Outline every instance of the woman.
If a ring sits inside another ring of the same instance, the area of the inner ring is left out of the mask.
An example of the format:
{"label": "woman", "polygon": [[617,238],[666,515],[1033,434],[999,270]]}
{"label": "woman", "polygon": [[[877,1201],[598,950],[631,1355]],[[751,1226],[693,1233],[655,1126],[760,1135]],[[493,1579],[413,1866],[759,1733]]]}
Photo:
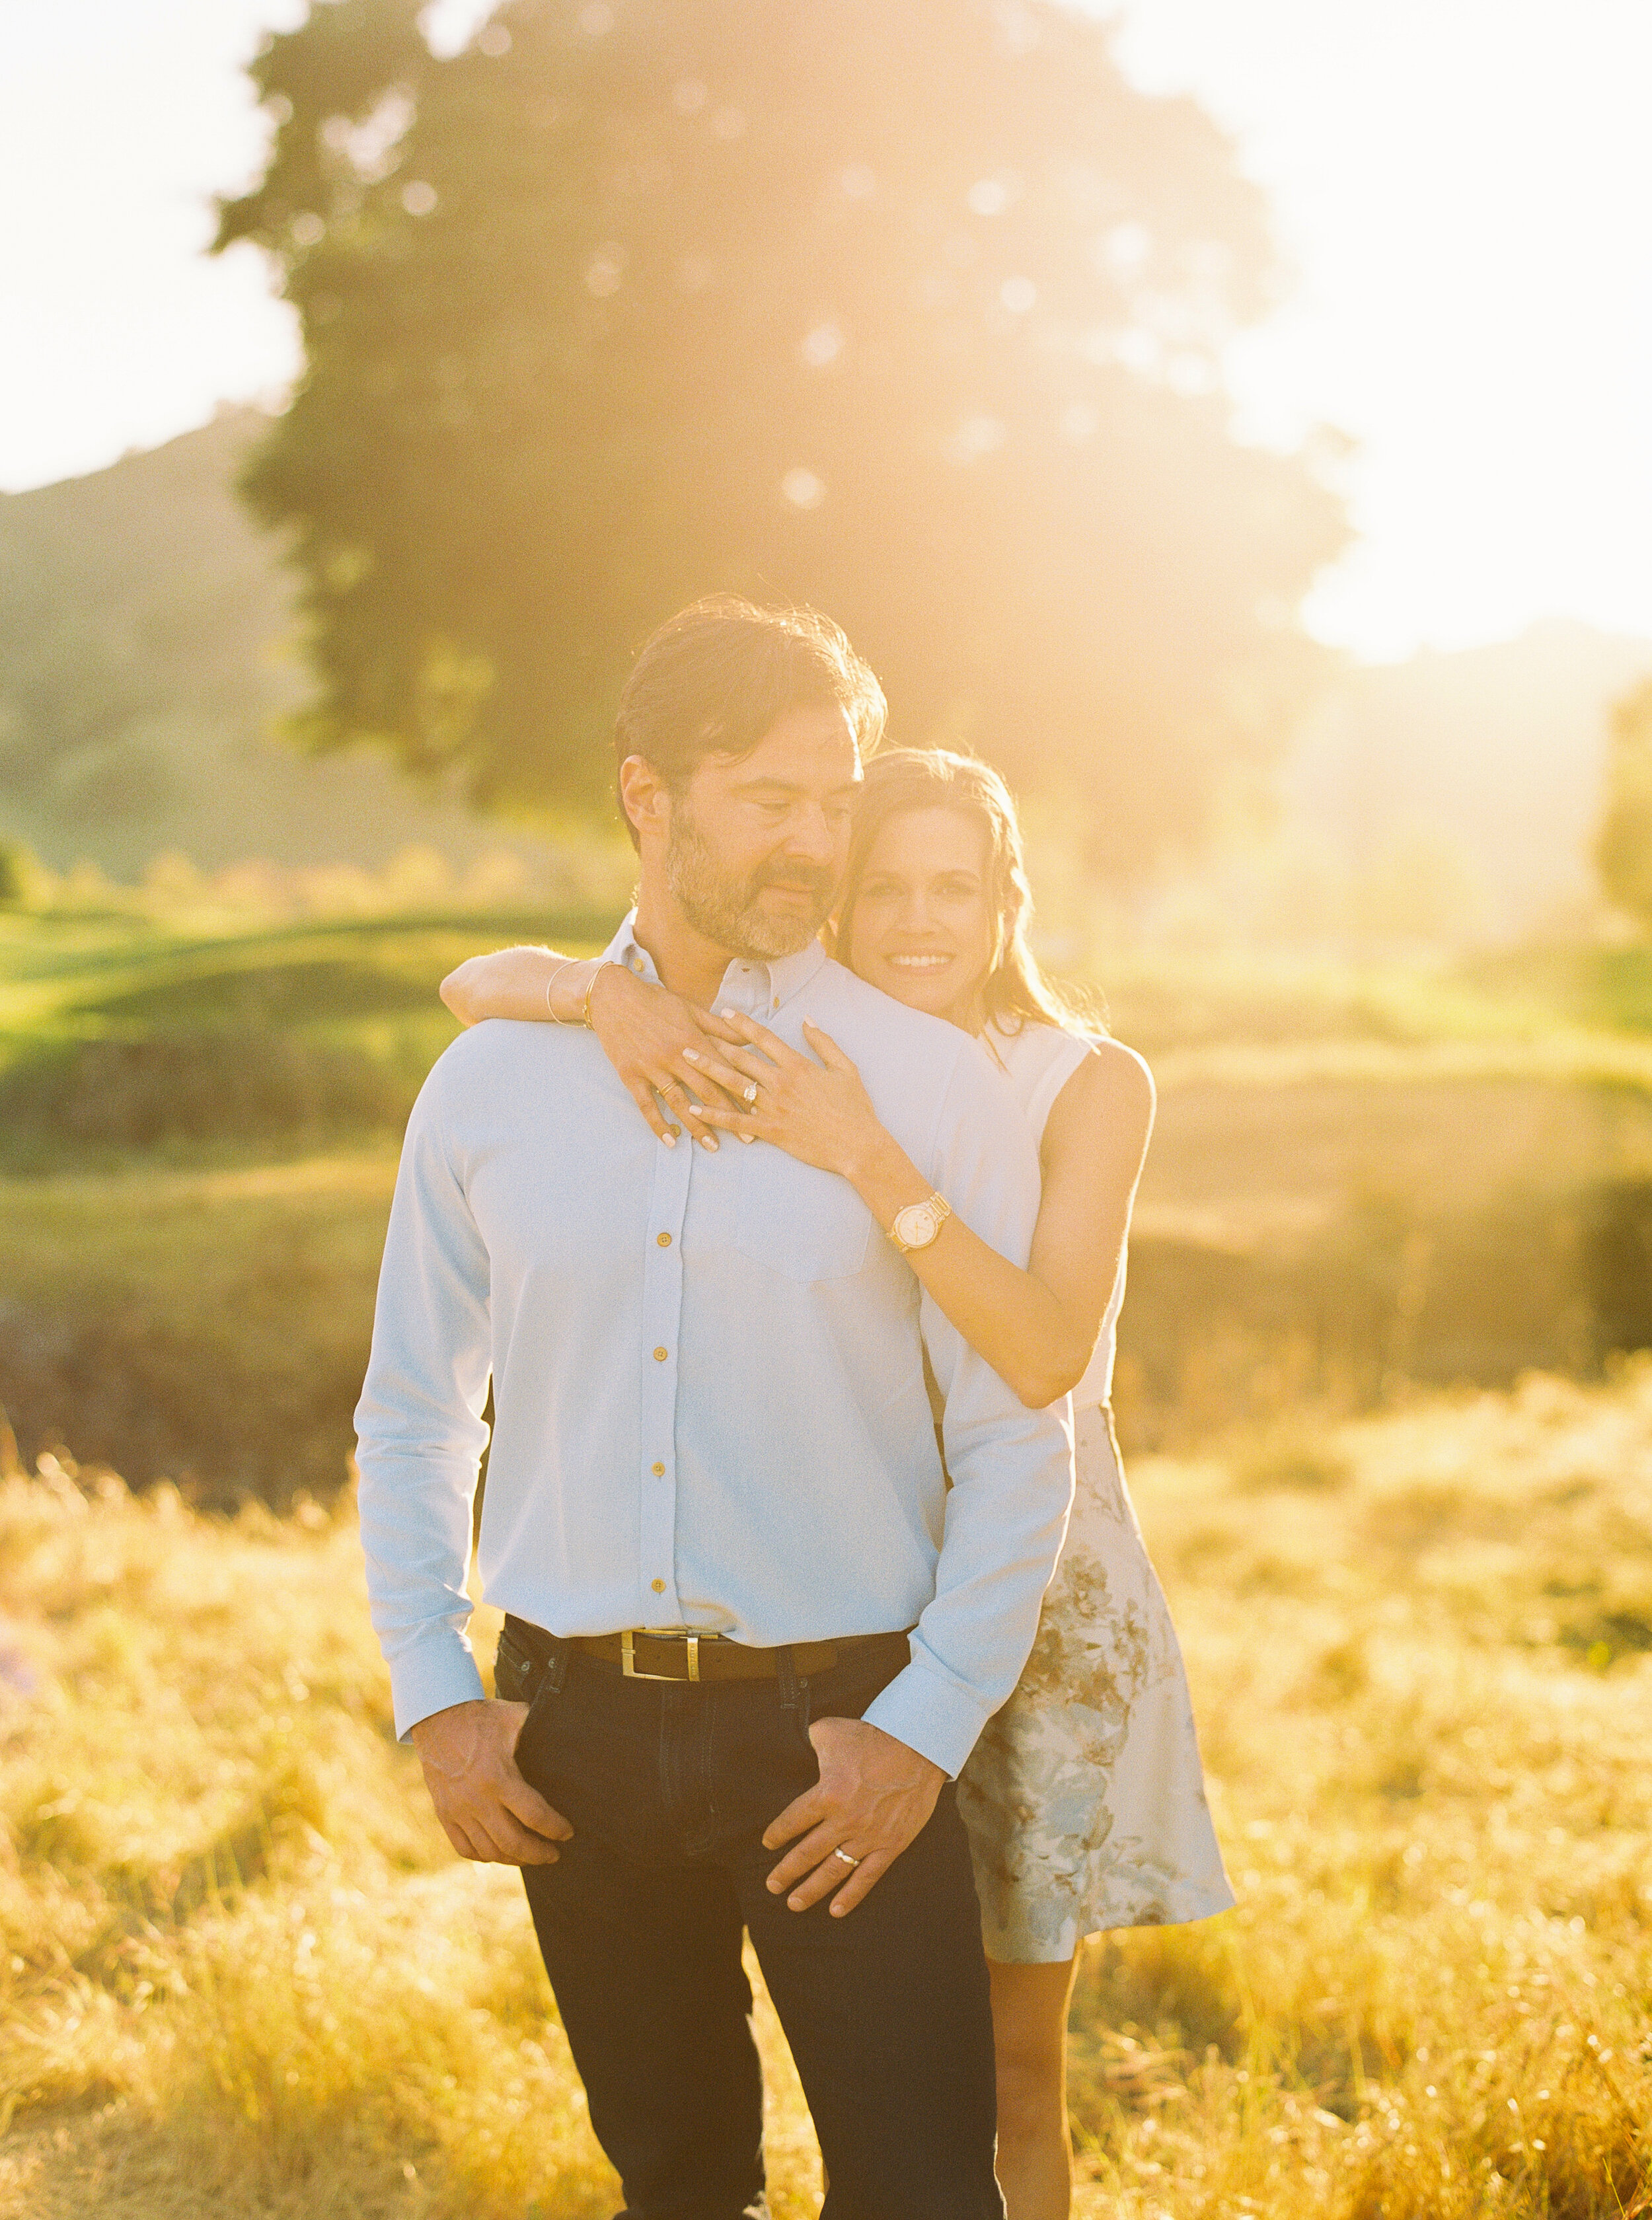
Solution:
{"label": "woman", "polygon": [[[1153,1117],[1151,1076],[1134,1052],[1083,1027],[1043,978],[1025,942],[1030,902],[1013,803],[998,775],[979,761],[942,751],[892,751],[869,764],[835,933],[838,958],[893,997],[976,1032],[1003,1066],[1039,1141],[1044,1192],[1028,1270],[1016,1269],[953,1216],[909,1261],[932,1298],[1030,1406],[1074,1395],[1077,1491],[1069,1534],[1027,1667],[1012,1700],[990,1721],[958,1784],[970,1837],[990,1970],[999,2086],[1000,2175],[1010,2220],[1064,2220],[1070,2209],[1071,2162],[1065,2094],[1065,2030],[1079,1941],[1106,1928],[1189,1921],[1233,1902],[1210,1824],[1181,1656],[1120,1470],[1108,1400],[1129,1218]],[[805,1027],[816,1062],[742,1016],[710,1016],[624,971],[524,948],[471,960],[442,984],[443,998],[466,1025],[488,1015],[587,1018],[657,1132],[675,1138],[674,1119],[709,1149],[720,1132],[774,1144],[851,1181],[880,1225],[927,1194],[929,1185],[880,1124],[854,1066],[825,1032]]]}

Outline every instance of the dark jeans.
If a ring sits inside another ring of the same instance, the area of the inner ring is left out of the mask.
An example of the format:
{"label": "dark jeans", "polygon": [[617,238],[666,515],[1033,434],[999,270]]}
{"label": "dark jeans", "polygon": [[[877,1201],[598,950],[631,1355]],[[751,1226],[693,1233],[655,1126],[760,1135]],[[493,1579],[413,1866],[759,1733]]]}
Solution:
{"label": "dark jeans", "polygon": [[751,1994],[741,1966],[742,1929],[749,1931],[807,2092],[830,2179],[821,2220],[1002,2220],[994,2173],[994,2080],[988,1982],[969,1851],[949,1782],[926,1827],[857,1908],[839,1920],[822,1904],[795,1913],[764,1884],[783,1853],[762,1849],[764,1828],[818,1776],[808,1718],[859,1715],[907,1661],[905,1637],[879,1637],[817,1676],[693,1684],[631,1680],[557,1645],[528,1665],[506,1624],[499,1693],[533,1700],[516,1755],[523,1774],[573,1825],[557,1865],[523,1869],[538,1938],[600,2141],[623,2180],[626,2220],[758,2220],[765,2214],[760,2069],[750,2024]]}

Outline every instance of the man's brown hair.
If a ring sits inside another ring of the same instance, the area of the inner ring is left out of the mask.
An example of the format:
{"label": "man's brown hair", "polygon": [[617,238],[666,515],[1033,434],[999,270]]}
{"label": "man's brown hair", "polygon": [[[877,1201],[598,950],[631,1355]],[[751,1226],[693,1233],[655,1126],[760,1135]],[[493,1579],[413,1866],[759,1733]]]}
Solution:
{"label": "man's brown hair", "polygon": [[[789,608],[764,608],[732,595],[703,598],[668,620],[645,645],[622,689],[615,730],[616,768],[633,754],[652,764],[673,795],[683,793],[703,758],[714,753],[738,758],[751,752],[780,719],[798,708],[841,708],[863,758],[872,753],[882,734],[888,708],[879,682],[838,627],[814,610]],[[634,847],[639,837],[626,818]]]}

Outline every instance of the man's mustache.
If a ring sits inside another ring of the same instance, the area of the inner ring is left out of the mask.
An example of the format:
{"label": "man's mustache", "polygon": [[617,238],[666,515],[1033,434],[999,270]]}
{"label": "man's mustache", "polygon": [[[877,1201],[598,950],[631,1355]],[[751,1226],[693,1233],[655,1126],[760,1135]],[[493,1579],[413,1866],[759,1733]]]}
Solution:
{"label": "man's mustache", "polygon": [[806,890],[828,896],[836,889],[837,874],[829,870],[801,864],[782,867],[770,864],[761,867],[752,878],[751,885],[754,895],[770,884]]}

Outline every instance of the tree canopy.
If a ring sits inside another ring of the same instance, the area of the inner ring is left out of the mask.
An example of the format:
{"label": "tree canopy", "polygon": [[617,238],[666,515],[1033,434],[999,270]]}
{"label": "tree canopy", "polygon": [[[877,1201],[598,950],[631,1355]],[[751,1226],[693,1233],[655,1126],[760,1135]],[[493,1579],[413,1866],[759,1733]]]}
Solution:
{"label": "tree canopy", "polygon": [[246,481],[255,507],[292,535],[319,684],[301,729],[313,747],[387,739],[415,770],[460,766],[480,806],[578,810],[606,795],[613,706],[629,656],[671,609],[712,589],[813,602],[840,620],[885,680],[898,739],[973,745],[1023,787],[1059,793],[1100,857],[1125,865],[1193,831],[1231,765],[1267,758],[1320,666],[1294,614],[1314,572],[1344,541],[1343,508],[1309,464],[1236,440],[1218,366],[1225,339],[1270,305],[1277,281],[1265,205],[1215,125],[1190,101],[1150,99],[1128,86],[1094,18],[1037,0],[509,0],[458,54],[433,56],[418,32],[421,0],[321,0],[302,27],[268,41],[252,75],[278,126],[262,181],[222,209],[220,246],[250,238],[272,254],[302,317],[309,367]]}

